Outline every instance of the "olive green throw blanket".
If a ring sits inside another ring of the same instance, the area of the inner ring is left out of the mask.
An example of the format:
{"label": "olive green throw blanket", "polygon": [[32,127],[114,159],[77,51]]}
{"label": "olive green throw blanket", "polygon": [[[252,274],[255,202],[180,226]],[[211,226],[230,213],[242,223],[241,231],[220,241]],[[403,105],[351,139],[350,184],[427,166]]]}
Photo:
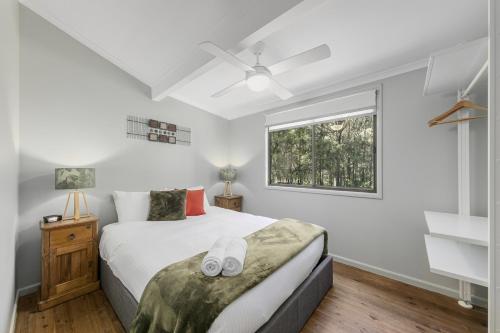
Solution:
{"label": "olive green throw blanket", "polygon": [[323,254],[327,254],[327,234],[324,229],[315,225],[303,223],[290,219],[283,219],[272,224],[245,237],[248,246],[243,273],[234,277],[207,277],[201,272],[200,265],[206,252],[197,255],[177,263],[168,266],[157,273],[150,281],[146,287],[141,298],[136,317],[131,326],[130,332],[135,333],[190,333],[207,332],[213,322],[226,307],[243,294],[261,282],[270,275],[293,258],[319,236],[324,235],[324,247]]}

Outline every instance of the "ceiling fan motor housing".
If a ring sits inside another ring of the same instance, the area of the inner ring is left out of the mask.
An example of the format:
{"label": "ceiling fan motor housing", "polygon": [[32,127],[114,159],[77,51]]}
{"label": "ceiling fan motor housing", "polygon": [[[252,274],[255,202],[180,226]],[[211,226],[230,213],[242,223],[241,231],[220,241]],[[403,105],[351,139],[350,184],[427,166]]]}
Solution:
{"label": "ceiling fan motor housing", "polygon": [[267,68],[267,67],[260,65],[255,65],[254,67],[253,65],[254,71],[255,72],[249,71],[246,72],[247,75],[247,79],[252,76],[258,74],[269,76],[271,76],[272,75],[270,71]]}

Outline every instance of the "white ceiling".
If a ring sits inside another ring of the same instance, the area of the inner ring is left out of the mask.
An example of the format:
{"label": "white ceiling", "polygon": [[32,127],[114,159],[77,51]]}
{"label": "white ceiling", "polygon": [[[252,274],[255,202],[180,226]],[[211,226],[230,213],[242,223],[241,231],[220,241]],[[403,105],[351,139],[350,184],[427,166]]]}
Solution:
{"label": "white ceiling", "polygon": [[[438,50],[487,35],[487,0],[481,0],[304,0],[262,0],[258,1],[236,0],[213,0],[181,1],[151,0],[147,2],[136,0],[82,0],[78,1],[56,0],[20,0],[25,5],[152,88],[152,98],[158,100],[168,95],[218,115],[231,119],[294,102],[311,96],[311,92],[327,86],[340,86],[344,83],[383,72],[396,67],[401,71],[423,67],[429,54]],[[261,61],[264,65],[270,65],[288,57],[324,43],[328,44],[332,51],[332,58],[277,76],[277,80],[297,95],[291,100],[283,102],[268,92],[254,93],[243,87],[218,98],[209,97],[215,92],[243,78],[244,72],[218,61],[198,48],[198,42],[210,40],[236,53],[250,64],[254,64],[254,57],[248,48],[261,39],[266,45]]]}
{"label": "white ceiling", "polygon": [[[91,49],[155,90],[159,87],[168,88],[210,60],[211,56],[199,49],[198,44],[206,40],[217,40],[223,47],[232,48],[259,29],[302,1],[298,0],[249,1],[244,0],[108,0],[18,0],[24,5]],[[318,0],[309,0],[312,4]]]}

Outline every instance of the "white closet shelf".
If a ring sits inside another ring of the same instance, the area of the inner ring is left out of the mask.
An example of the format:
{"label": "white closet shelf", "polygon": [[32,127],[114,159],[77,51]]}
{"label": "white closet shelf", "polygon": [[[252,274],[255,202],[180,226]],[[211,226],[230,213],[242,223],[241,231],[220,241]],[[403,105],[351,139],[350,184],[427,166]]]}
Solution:
{"label": "white closet shelf", "polygon": [[430,235],[443,238],[460,241],[466,243],[484,246],[488,246],[489,242],[488,231],[488,222],[486,217],[468,216],[464,216],[456,214],[426,211],[424,213]]}
{"label": "white closet shelf", "polygon": [[431,272],[464,281],[488,287],[488,248],[483,246],[479,246],[458,241],[425,235],[425,243]]}
{"label": "white closet shelf", "polygon": [[431,55],[429,59],[425,84],[423,94],[428,95],[453,92],[456,93],[458,89],[465,89],[488,59],[488,37],[479,39],[458,45],[438,52]]}

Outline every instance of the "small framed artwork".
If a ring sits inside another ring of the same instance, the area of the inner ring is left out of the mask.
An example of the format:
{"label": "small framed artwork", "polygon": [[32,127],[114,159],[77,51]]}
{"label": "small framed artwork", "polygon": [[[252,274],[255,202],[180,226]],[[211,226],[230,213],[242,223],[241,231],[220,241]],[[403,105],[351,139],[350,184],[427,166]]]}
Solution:
{"label": "small framed artwork", "polygon": [[160,127],[160,122],[158,120],[150,119],[149,118],[148,125],[149,127],[156,128]]}
{"label": "small framed artwork", "polygon": [[148,136],[148,140],[151,141],[158,141],[159,136],[157,135],[159,134],[153,133],[149,133]]}
{"label": "small framed artwork", "polygon": [[191,129],[189,128],[170,123],[166,121],[157,120],[146,117],[127,116],[127,137],[131,138],[144,140],[152,142],[181,145],[191,145]]}

